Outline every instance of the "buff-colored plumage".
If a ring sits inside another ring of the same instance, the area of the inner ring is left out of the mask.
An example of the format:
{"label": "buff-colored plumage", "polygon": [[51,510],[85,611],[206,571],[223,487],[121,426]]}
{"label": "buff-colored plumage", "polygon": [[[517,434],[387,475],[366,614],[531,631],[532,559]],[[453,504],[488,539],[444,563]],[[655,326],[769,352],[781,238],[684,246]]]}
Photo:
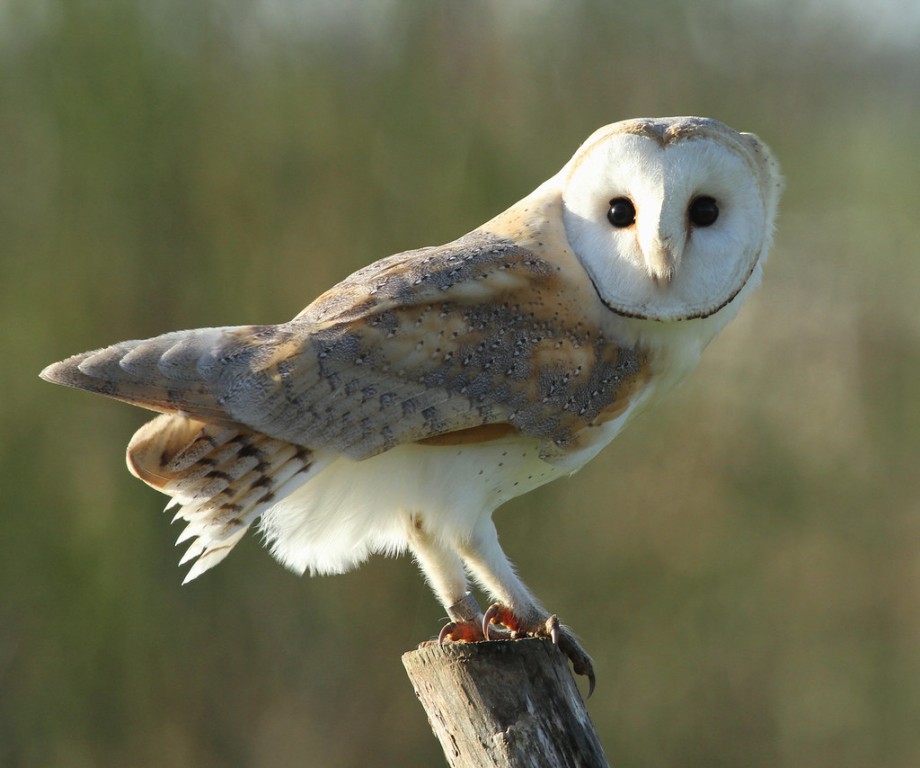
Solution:
{"label": "buff-colored plumage", "polygon": [[[774,160],[755,137],[697,117],[620,122],[597,131],[558,174],[492,221],[449,244],[397,254],[360,270],[323,295],[287,324],[183,331],[78,355],[46,369],[42,377],[163,412],[137,432],[128,449],[128,466],[137,477],[170,496],[187,526],[179,541],[189,540],[190,580],[221,560],[258,519],[277,558],[297,571],[345,571],[372,553],[411,550],[455,622],[482,620],[468,593],[467,572],[508,609],[503,620],[527,632],[540,631],[548,617],[513,571],[498,544],[490,513],[506,500],[580,467],[612,439],[636,410],[681,379],[756,283],[770,240],[780,183]],[[590,661],[567,630],[551,629],[579,671],[590,673]],[[622,199],[632,208],[635,222],[623,224],[611,211]],[[713,223],[711,206],[701,214],[692,208],[701,196],[717,206]]]}

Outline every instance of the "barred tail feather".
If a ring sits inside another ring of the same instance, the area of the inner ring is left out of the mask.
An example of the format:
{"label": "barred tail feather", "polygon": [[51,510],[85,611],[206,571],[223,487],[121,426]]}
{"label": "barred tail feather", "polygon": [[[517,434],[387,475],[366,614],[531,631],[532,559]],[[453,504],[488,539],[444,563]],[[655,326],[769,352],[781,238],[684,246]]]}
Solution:
{"label": "barred tail feather", "polygon": [[322,454],[234,426],[203,422],[178,414],[164,414],[141,427],[130,442],[127,451],[127,464],[133,475],[172,498],[168,507],[179,507],[174,519],[184,519],[188,524],[176,543],[191,542],[180,564],[195,560],[183,583],[187,583],[223,560],[253,523],[267,510],[317,473],[327,462]]}

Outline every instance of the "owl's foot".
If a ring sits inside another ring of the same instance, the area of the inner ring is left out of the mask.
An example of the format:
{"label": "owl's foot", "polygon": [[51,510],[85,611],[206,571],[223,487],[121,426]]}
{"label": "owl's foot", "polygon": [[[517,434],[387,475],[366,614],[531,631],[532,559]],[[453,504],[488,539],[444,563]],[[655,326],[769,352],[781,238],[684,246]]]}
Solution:
{"label": "owl's foot", "polygon": [[482,628],[480,624],[476,622],[460,621],[451,621],[442,628],[439,634],[437,642],[440,646],[446,642],[477,642],[485,639],[483,635]]}
{"label": "owl's foot", "polygon": [[482,612],[472,593],[468,592],[447,608],[449,623],[444,626],[440,632],[437,641],[439,645],[449,642],[476,642],[486,639],[483,633],[482,624]]}
{"label": "owl's foot", "polygon": [[437,638],[420,642],[419,648],[428,647],[453,642],[479,642],[484,640],[480,619],[476,621],[451,621],[442,628]]}
{"label": "owl's foot", "polygon": [[592,694],[596,683],[592,660],[569,628],[560,624],[556,615],[551,615],[544,619],[525,621],[513,613],[507,606],[498,603],[490,606],[483,618],[481,633],[484,639],[492,639],[496,632],[495,626],[508,631],[511,639],[526,637],[549,637],[572,663],[574,672],[587,677],[589,681],[588,699]]}

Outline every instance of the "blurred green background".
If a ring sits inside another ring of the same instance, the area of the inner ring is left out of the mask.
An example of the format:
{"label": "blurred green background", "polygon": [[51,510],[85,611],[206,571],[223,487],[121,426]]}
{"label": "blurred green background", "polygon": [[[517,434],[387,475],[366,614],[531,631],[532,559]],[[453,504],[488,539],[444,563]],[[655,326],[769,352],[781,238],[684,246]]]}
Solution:
{"label": "blurred green background", "polygon": [[626,117],[699,113],[760,134],[774,149],[788,178],[778,234],[763,288],[708,351],[694,377],[665,404],[637,422],[581,474],[511,503],[496,515],[506,549],[536,593],[578,631],[595,659],[600,683],[589,708],[614,766],[920,767],[920,319],[920,11],[914,2],[699,0],[695,2],[389,2],[266,0],[1,0],[0,5],[0,338],[5,361],[0,376],[0,764],[7,766],[392,766],[444,764],[400,663],[400,654],[438,631],[443,614],[409,560],[377,558],[345,577],[301,579],[281,569],[250,535],[224,565],[184,588],[163,498],[131,478],[123,467],[123,448],[145,412],[39,382],[41,367],[78,351],[185,327],[285,321],[336,280],[390,252],[451,240],[509,205],[557,170],[595,127]]}

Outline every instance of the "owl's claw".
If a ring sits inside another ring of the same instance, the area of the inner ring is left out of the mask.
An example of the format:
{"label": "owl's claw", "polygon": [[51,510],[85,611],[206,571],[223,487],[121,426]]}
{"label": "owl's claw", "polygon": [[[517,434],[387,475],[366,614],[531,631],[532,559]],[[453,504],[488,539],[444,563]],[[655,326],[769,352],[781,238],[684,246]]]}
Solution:
{"label": "owl's claw", "polygon": [[486,640],[491,639],[490,632],[494,632],[493,625],[498,625],[508,630],[512,639],[524,637],[549,637],[571,662],[575,673],[586,676],[589,682],[588,699],[593,693],[596,683],[592,660],[570,629],[560,624],[556,615],[550,615],[547,619],[525,622],[513,613],[510,608],[501,604],[494,604],[483,614],[482,633]]}
{"label": "owl's claw", "polygon": [[484,635],[482,623],[478,619],[474,621],[451,621],[441,629],[437,641],[438,645],[442,645],[446,642],[478,642],[486,640],[506,640],[513,639],[512,633],[503,627],[497,629],[493,627],[489,635]]}
{"label": "owl's claw", "polygon": [[441,630],[438,637],[438,645],[442,645],[446,642],[476,642],[485,639],[478,623],[474,622],[458,621],[453,621],[446,624]]}
{"label": "owl's claw", "polygon": [[492,604],[486,611],[483,617],[482,624],[482,631],[485,639],[490,640],[490,628],[493,622],[499,623],[500,620],[497,618],[499,610],[501,606],[498,604]]}
{"label": "owl's claw", "polygon": [[482,624],[482,632],[485,639],[490,639],[493,626],[503,627],[509,631],[511,639],[515,639],[523,637],[550,637],[555,645],[558,645],[559,620],[554,614],[541,621],[527,622],[518,617],[509,607],[499,603],[495,603],[488,608],[483,617]]}

